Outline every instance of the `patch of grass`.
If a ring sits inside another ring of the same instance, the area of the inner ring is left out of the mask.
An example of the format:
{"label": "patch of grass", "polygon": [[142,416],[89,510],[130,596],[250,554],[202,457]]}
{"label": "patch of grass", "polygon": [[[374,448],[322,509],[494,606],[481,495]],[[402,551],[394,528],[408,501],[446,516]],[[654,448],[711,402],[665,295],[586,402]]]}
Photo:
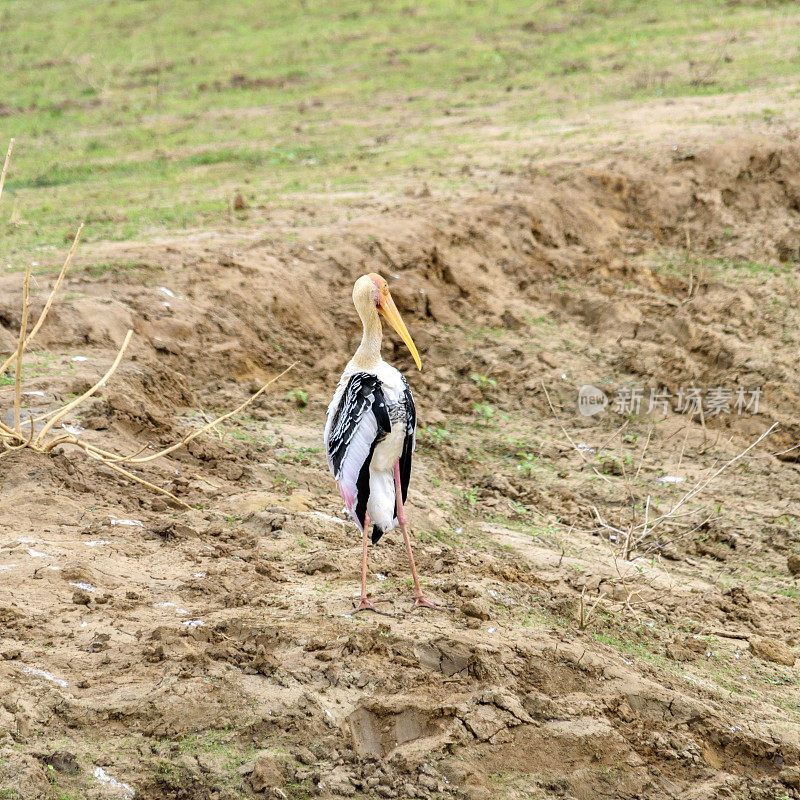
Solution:
{"label": "patch of grass", "polygon": [[87,265],[81,270],[86,274],[94,278],[98,278],[107,275],[118,277],[124,275],[130,275],[135,273],[142,274],[149,273],[153,271],[152,267],[142,262],[126,260],[119,261],[99,262]]}
{"label": "patch of grass", "polygon": [[[236,732],[231,729],[220,729],[187,734],[176,741],[179,755],[189,755],[208,754],[216,761],[222,773],[224,784],[230,788],[241,788],[244,780],[238,771],[239,767],[252,759],[257,750],[254,745],[241,743],[236,740]],[[177,786],[190,782],[191,778],[184,765],[163,757],[158,764],[158,771],[170,785]]]}
{"label": "patch of grass", "polygon": [[470,375],[470,379],[474,381],[479,387],[483,391],[487,392],[491,389],[496,388],[497,384],[496,380],[485,375],[474,373]]}
{"label": "patch of grass", "polygon": [[[466,162],[499,153],[506,166],[531,168],[529,129],[545,118],[559,118],[609,101],[742,91],[754,84],[770,87],[796,75],[795,4],[729,4],[721,0],[699,0],[691,5],[659,0],[646,4],[623,0],[519,3],[509,0],[481,3],[434,0],[419,4],[378,4],[365,0],[272,3],[244,0],[236,5],[175,0],[154,13],[147,3],[35,3],[7,0],[0,10],[0,40],[7,91],[3,92],[0,136],[15,135],[17,144],[0,217],[6,254],[59,244],[80,215],[92,220],[85,238],[121,239],[220,222],[246,226],[268,203],[293,203],[298,194],[328,194],[381,184],[382,192],[405,188],[421,170],[447,188],[475,180],[459,172]],[[232,194],[245,186],[251,201],[246,214],[228,216]],[[775,120],[780,111],[769,108],[763,115]],[[731,42],[730,31],[748,31]]]}
{"label": "patch of grass", "polygon": [[611,631],[591,631],[589,635],[597,641],[606,644],[621,653],[659,667],[664,667],[668,665],[666,658],[657,651],[658,641],[644,641],[630,638],[622,631],[615,632]]}
{"label": "patch of grass", "polygon": [[249,745],[244,746],[231,739],[235,734],[230,729],[210,730],[199,733],[190,733],[177,742],[180,754],[188,754],[209,753],[218,757],[226,771],[234,771],[253,756],[256,750],[255,746]]}
{"label": "patch of grass", "polygon": [[689,275],[693,273],[695,284],[699,277],[704,283],[708,281],[723,281],[728,284],[740,282],[749,278],[775,276],[791,276],[796,270],[796,265],[788,264],[773,264],[766,262],[705,256],[691,255],[687,258],[686,253],[666,252],[647,256],[648,263],[661,274],[686,280],[688,285]]}
{"label": "patch of grass", "polygon": [[422,541],[429,543],[437,543],[444,544],[456,547],[463,545],[460,538],[453,530],[439,529],[433,530],[418,530],[415,535]]}
{"label": "patch of grass", "polygon": [[310,779],[302,782],[291,782],[284,787],[284,791],[288,800],[308,800],[313,797],[316,793]]}
{"label": "patch of grass", "polygon": [[543,314],[538,316],[528,315],[524,315],[524,318],[527,323],[532,326],[553,326],[554,322],[547,315]]}
{"label": "patch of grass", "polygon": [[[277,452],[276,455],[278,461],[282,463],[289,463],[303,466],[307,466],[314,463],[321,467],[325,464],[324,460],[320,457],[322,448],[313,446],[300,446],[287,448],[288,452]],[[316,455],[316,459],[311,457]]]}
{"label": "patch of grass", "polygon": [[[33,354],[28,363],[23,364],[21,372],[21,376],[23,383],[51,372],[56,363],[61,357],[59,354],[47,351],[38,351]],[[0,386],[5,386],[14,385],[14,364],[12,364],[5,373],[0,374]]]}
{"label": "patch of grass", "polygon": [[449,431],[443,426],[429,424],[417,430],[417,442],[423,445],[429,445],[432,449],[437,445],[442,443],[448,439],[451,435]]}
{"label": "patch of grass", "polygon": [[503,796],[512,796],[522,798],[526,800],[544,800],[551,796],[536,784],[539,776],[535,773],[522,772],[518,770],[509,770],[504,772],[489,774],[489,779],[495,787],[496,791],[501,792]]}
{"label": "patch of grass", "polygon": [[291,494],[294,489],[298,488],[298,484],[290,479],[289,477],[283,476],[276,478],[273,482],[273,488],[279,489],[288,495]]}

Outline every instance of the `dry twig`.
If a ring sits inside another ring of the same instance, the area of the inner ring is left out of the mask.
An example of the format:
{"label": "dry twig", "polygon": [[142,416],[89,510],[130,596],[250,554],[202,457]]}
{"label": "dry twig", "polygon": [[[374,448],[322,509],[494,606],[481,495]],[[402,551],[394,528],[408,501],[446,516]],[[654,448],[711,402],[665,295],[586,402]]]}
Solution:
{"label": "dry twig", "polygon": [[600,602],[606,597],[605,593],[598,595],[593,604],[587,609],[585,599],[586,587],[584,586],[581,592],[579,603],[579,617],[578,622],[579,630],[584,631],[591,623],[591,618]]}
{"label": "dry twig", "polygon": [[[721,473],[740,460],[773,432],[779,424],[775,423],[755,441],[716,470],[700,478],[693,487],[677,500],[669,510],[651,520],[648,519],[650,504],[650,499],[648,495],[646,515],[644,523],[632,524],[628,532],[604,522],[596,506],[593,510],[601,526],[606,529],[625,537],[625,549],[628,554],[644,542],[646,536],[651,535],[658,526],[672,523],[676,520],[686,516],[691,516],[700,512],[704,507],[680,511],[686,504],[695,498],[715,480]],[[705,521],[696,526],[691,530],[696,530],[712,518],[708,517]]]}
{"label": "dry twig", "polygon": [[[84,393],[70,402],[36,418],[29,414],[30,431],[25,435],[21,425],[22,367],[24,355],[46,318],[74,255],[83,227],[81,223],[69,252],[38,318],[31,331],[27,333],[30,304],[30,267],[26,271],[23,282],[22,314],[16,351],[0,365],[0,375],[14,362],[13,409],[13,426],[0,421],[0,442],[3,446],[0,458],[12,452],[27,448],[46,455],[59,446],[72,446],[82,451],[88,458],[133,481],[170,498],[184,508],[190,508],[185,502],[167,490],[133,472],[132,468],[168,455],[205,432],[216,429],[219,424],[242,410],[265,392],[267,388],[295,366],[295,362],[269,381],[236,408],[210,421],[175,444],[147,456],[140,455],[148,448],[147,444],[130,455],[121,455],[81,440],[73,433],[55,435],[52,430],[67,415],[107,384],[119,366],[134,332],[129,329],[114,361],[102,378]],[[0,195],[2,190],[13,146],[12,139],[0,177]],[[36,434],[36,421],[49,420]]]}
{"label": "dry twig", "polygon": [[[630,522],[613,525],[605,520],[596,506],[590,507],[600,527],[588,532],[609,531],[615,535],[611,538],[620,543],[624,560],[631,560],[633,553],[643,547],[648,539],[652,539],[654,531],[663,526],[674,528],[688,527],[689,531],[683,531],[675,538],[683,538],[717,518],[713,515],[708,515],[699,523],[682,526],[681,519],[701,514],[707,505],[691,508],[684,508],[714,481],[721,473],[745,457],[778,427],[776,422],[745,449],[717,468],[720,458],[716,459],[710,469],[664,513],[656,513],[651,516],[653,510],[650,494],[644,500],[644,522],[636,522],[636,501],[630,476],[625,468],[624,454],[620,453],[620,461],[631,517]],[[612,486],[616,485],[597,470],[567,431],[556,412],[545,385],[542,385],[549,407],[565,438],[578,454],[583,462],[590,466],[596,475]],[[632,480],[639,476],[645,456],[650,445],[653,431],[651,427]],[[689,430],[687,425],[680,458],[682,462]],[[604,445],[616,436],[621,431],[617,431]],[[654,548],[646,548],[649,553]]]}
{"label": "dry twig", "polygon": [[18,348],[15,355],[14,410],[14,430],[17,435],[21,434],[20,419],[21,397],[21,380],[22,360],[25,344],[25,336],[27,328],[27,321],[30,304],[29,295],[29,288],[31,268],[27,267],[23,283],[23,294],[22,313],[20,327]]}
{"label": "dry twig", "polygon": [[543,380],[542,385],[549,407],[561,430],[565,437],[580,456],[584,463],[591,468],[596,475],[607,483],[614,485],[611,481],[597,469],[595,465],[588,460],[582,450],[577,445],[567,431],[556,411],[551,400]]}
{"label": "dry twig", "polygon": [[9,145],[2,170],[0,173],[0,196],[2,196],[3,189],[6,177],[7,170],[9,165],[14,144],[14,139],[12,138],[9,143]]}

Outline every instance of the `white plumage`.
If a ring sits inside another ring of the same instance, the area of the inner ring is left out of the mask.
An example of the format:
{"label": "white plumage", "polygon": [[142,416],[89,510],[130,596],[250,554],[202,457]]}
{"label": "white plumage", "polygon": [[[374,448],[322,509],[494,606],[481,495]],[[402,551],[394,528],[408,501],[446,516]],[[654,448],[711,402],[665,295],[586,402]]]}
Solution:
{"label": "white plumage", "polygon": [[[407,384],[399,371],[381,359],[375,368],[361,369],[352,359],[346,366],[327,411],[324,441],[329,467],[336,478],[346,506],[361,531],[362,524],[356,513],[358,502],[358,479],[365,462],[372,452],[369,470],[369,497],[367,508],[370,520],[385,533],[397,526],[394,468],[402,455],[408,427],[405,399]],[[380,386],[391,426],[390,430],[378,442],[378,423],[376,417],[365,409],[359,415],[359,407],[353,403],[340,409],[351,377],[358,374],[374,375]],[[330,451],[330,442],[334,419],[340,410],[339,420],[352,420],[352,426],[341,466],[337,472]]]}
{"label": "white plumage", "polygon": [[347,508],[362,533],[362,571],[360,603],[355,611],[378,611],[366,591],[368,538],[371,525],[373,543],[377,543],[382,534],[400,525],[413,577],[415,606],[434,608],[438,606],[423,595],[416,570],[403,507],[409,486],[413,450],[415,445],[416,412],[411,391],[403,375],[380,357],[382,334],[379,313],[391,324],[409,348],[417,366],[421,369],[419,354],[389,292],[387,283],[381,276],[372,273],[357,279],[353,291],[353,301],[363,324],[363,335],[357,351],[345,368],[328,409],[324,435],[324,444],[329,467],[336,480]]}

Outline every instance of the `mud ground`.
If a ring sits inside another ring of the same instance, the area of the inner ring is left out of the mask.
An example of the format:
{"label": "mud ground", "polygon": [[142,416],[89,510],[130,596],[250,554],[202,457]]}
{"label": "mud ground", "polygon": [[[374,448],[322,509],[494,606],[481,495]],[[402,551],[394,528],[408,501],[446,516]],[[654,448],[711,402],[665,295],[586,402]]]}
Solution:
{"label": "mud ground", "polygon": [[[221,229],[158,241],[83,246],[26,372],[29,405],[44,409],[83,391],[106,370],[128,326],[136,331],[129,355],[104,392],[68,422],[85,428],[82,436],[122,453],[170,443],[248,394],[296,359],[298,366],[237,419],[142,472],[193,507],[189,511],[70,452],[10,454],[0,462],[0,796],[7,798],[373,798],[800,798],[799,603],[800,471],[798,444],[800,145],[787,135],[654,146],[648,156],[615,154],[516,175],[497,175],[493,190],[471,196],[434,196],[423,186],[401,201],[353,200],[338,210],[275,211],[272,222],[246,233]],[[370,590],[388,599],[386,617],[349,614],[358,588],[360,542],[326,470],[320,438],[329,395],[360,334],[349,298],[353,279],[370,270],[384,274],[423,356],[419,374],[399,341],[387,334],[383,353],[406,372],[416,395],[421,426],[408,509],[423,584],[449,611],[410,610],[408,572],[400,536],[389,535],[370,551]],[[758,414],[686,415],[672,402],[667,413],[577,415],[577,388],[588,382],[614,392],[626,387],[748,386],[763,389]],[[775,422],[779,428],[655,530],[637,535],[629,561],[622,540],[631,523],[665,514],[691,487],[738,455]],[[12,348],[20,316],[18,275],[0,280],[0,350]],[[34,314],[51,286],[51,271],[37,277]]]}

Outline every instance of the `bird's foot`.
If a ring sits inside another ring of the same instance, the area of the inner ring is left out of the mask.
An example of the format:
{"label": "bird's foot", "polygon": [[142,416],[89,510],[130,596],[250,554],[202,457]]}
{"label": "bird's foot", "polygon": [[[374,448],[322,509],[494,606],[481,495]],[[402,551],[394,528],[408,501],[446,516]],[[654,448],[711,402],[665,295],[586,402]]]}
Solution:
{"label": "bird's foot", "polygon": [[428,599],[421,594],[413,596],[414,601],[413,608],[427,608],[439,610],[447,610],[452,608],[452,606],[444,605]]}
{"label": "bird's foot", "polygon": [[371,611],[378,614],[388,616],[393,616],[389,613],[381,610],[374,604],[377,602],[388,602],[387,600],[379,599],[371,600],[366,597],[362,597],[359,604],[352,613],[355,614],[364,611]]}

